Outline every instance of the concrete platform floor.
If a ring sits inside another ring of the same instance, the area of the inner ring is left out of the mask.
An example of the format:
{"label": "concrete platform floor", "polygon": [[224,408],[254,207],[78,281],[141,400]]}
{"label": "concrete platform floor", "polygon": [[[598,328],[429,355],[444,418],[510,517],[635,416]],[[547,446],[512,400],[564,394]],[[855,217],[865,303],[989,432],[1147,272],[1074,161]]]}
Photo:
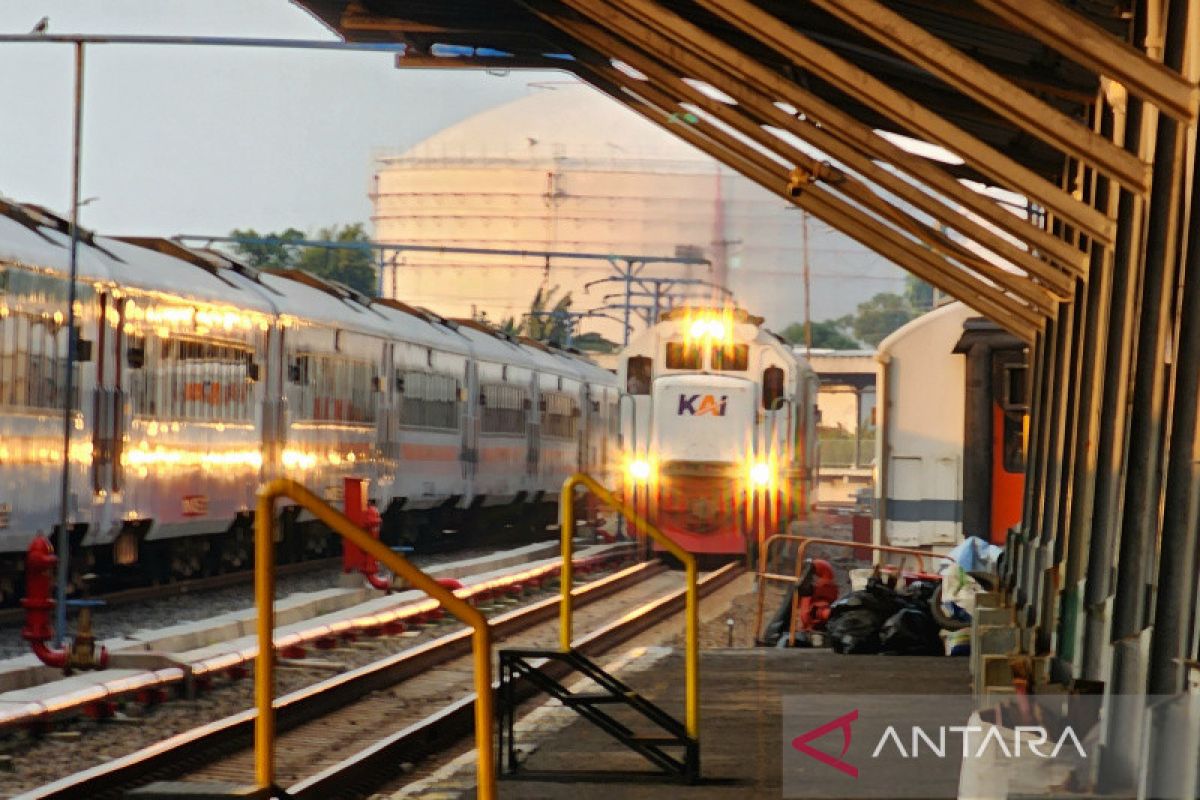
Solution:
{"label": "concrete platform floor", "polygon": [[[639,779],[605,773],[653,770],[652,766],[638,755],[627,750],[597,728],[555,703],[535,710],[517,730],[517,743],[527,753],[523,767],[542,776],[501,778],[499,797],[526,800],[589,800],[681,798],[779,798],[782,794],[781,768],[783,743],[811,728],[812,724],[793,725],[798,730],[783,732],[782,697],[789,695],[970,695],[967,659],[958,658],[866,656],[841,656],[826,650],[711,650],[701,653],[701,784],[690,786],[657,778]],[[679,651],[645,647],[614,664],[601,660],[629,685],[683,719],[683,658]],[[395,796],[427,800],[474,797],[473,758],[456,770],[446,770]],[[957,762],[950,761],[940,775],[921,775],[931,796],[953,797],[957,781]],[[826,766],[814,762],[814,782],[802,796],[833,796],[816,784]],[[856,796],[889,797],[887,787],[861,787]],[[590,771],[590,774],[556,777],[547,773]]]}

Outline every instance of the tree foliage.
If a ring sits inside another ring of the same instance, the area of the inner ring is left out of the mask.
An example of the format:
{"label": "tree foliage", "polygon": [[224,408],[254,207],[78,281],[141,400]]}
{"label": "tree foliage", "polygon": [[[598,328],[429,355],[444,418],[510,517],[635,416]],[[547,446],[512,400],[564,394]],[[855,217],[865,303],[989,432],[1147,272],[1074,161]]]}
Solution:
{"label": "tree foliage", "polygon": [[522,322],[521,334],[536,340],[561,345],[565,343],[571,332],[573,322],[569,313],[573,300],[571,292],[567,292],[555,298],[561,288],[557,286],[547,288],[543,286],[538,289],[530,305],[530,310]]}
{"label": "tree foliage", "polygon": [[523,315],[519,323],[515,317],[508,317],[499,324],[500,330],[511,335],[518,335],[564,347],[570,341],[571,346],[583,351],[602,353],[616,352],[617,347],[615,343],[594,332],[571,336],[575,321],[570,312],[573,299],[570,292],[557,296],[560,286],[540,287],[531,302],[529,312]]}
{"label": "tree foliage", "polygon": [[[888,335],[909,321],[933,308],[934,296],[932,287],[918,278],[909,275],[905,281],[904,294],[880,293],[858,305],[856,313],[835,319],[812,323],[812,348],[855,349],[863,343],[875,348]],[[801,323],[793,323],[784,329],[781,335],[792,344],[804,345],[805,326]]]}
{"label": "tree foliage", "polygon": [[[259,234],[255,229],[235,230],[230,235],[235,238],[261,240],[240,242],[235,245],[236,252],[251,266],[257,268],[301,269],[323,279],[339,282],[371,297],[377,293],[377,277],[371,250],[367,247],[340,248],[304,247],[294,243],[309,238],[293,227],[284,231]],[[314,239],[344,244],[368,244],[370,240],[361,222],[342,226],[336,225],[319,229]]]}
{"label": "tree foliage", "polygon": [[879,293],[869,300],[859,304],[856,313],[853,317],[852,328],[855,337],[873,347],[877,347],[885,337],[919,314],[910,304],[906,297],[892,293]]}
{"label": "tree foliage", "polygon": [[934,301],[933,287],[918,277],[908,274],[905,279],[905,297],[910,306],[920,314],[933,309]]}
{"label": "tree foliage", "polygon": [[[811,347],[822,349],[847,350],[860,348],[860,343],[846,333],[846,329],[850,327],[849,316],[837,319],[815,322],[811,323],[812,333]],[[793,345],[805,345],[805,323],[792,323],[781,331],[782,337]]]}

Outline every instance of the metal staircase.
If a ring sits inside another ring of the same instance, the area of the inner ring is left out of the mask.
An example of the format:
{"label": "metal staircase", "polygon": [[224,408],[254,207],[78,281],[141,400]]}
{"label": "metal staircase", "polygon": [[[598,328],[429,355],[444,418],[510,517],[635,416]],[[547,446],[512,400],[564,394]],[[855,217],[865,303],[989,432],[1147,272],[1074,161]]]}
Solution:
{"label": "metal staircase", "polygon": [[[576,650],[506,649],[500,651],[499,722],[499,745],[502,775],[534,777],[538,774],[522,769],[517,758],[514,730],[517,707],[526,693],[522,687],[550,695],[659,768],[664,776],[695,782],[700,777],[698,740],[688,736],[685,725],[639,694]],[[617,705],[632,709],[653,728],[649,734],[635,731],[606,710]],[[574,672],[589,678],[598,690],[585,693],[571,693],[560,681],[560,677]]]}

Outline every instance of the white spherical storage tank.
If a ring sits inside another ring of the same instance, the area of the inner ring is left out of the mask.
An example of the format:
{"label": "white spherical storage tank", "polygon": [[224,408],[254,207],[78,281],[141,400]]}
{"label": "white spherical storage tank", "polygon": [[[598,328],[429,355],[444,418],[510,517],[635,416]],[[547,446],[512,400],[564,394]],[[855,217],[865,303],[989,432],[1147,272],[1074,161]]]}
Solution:
{"label": "white spherical storage tank", "polygon": [[[432,136],[401,154],[379,158],[373,191],[375,239],[381,242],[471,248],[702,258],[710,264],[644,264],[639,276],[688,278],[729,286],[741,304],[779,328],[803,318],[801,217],[798,210],[588,86],[564,82],[543,85],[521,99],[481,112]],[[614,281],[583,290],[588,282],[617,276],[622,265],[596,260],[405,251],[383,260],[383,294],[451,316],[485,316],[494,322],[526,313],[539,286],[573,293],[575,311],[624,302],[627,287]],[[846,313],[874,292],[899,290],[899,270],[813,222],[810,228],[814,280],[812,316],[817,320]],[[594,318],[580,326],[621,342],[619,322]],[[633,304],[653,306],[652,285],[634,286]],[[837,279],[838,268],[860,276],[865,270],[877,279],[856,283]],[[708,300],[718,296],[709,288],[696,286],[692,296]]]}

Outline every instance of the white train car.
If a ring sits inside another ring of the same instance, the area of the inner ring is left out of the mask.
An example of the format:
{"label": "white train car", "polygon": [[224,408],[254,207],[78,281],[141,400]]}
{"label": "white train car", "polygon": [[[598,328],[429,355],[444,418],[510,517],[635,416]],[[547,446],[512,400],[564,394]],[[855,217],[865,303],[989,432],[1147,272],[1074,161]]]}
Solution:
{"label": "white train car", "polygon": [[[190,250],[167,240],[104,238],[83,231],[79,247],[76,313],[79,344],[73,405],[69,517],[75,572],[99,574],[105,586],[245,568],[249,563],[254,491],[261,480],[280,475],[296,478],[336,503],[345,477],[366,477],[385,519],[384,538],[421,544],[469,535],[483,524],[543,530],[556,520],[557,489],[579,467],[604,475],[614,436],[615,379],[578,355],[507,337],[478,323],[456,323],[394,301],[375,301],[300,272],[254,271],[215,251]],[[0,596],[10,602],[19,590],[22,555],[36,533],[52,533],[59,520],[69,224],[39,209],[0,202]],[[333,552],[330,534],[285,506],[279,558],[293,560]]]}
{"label": "white train car", "polygon": [[915,319],[883,339],[878,349],[878,393],[874,536],[877,543],[948,550],[967,535],[1002,544],[1010,527],[1019,523],[1024,480],[1023,441],[1027,407],[1025,344],[978,316],[964,305],[955,301]]}
{"label": "white train car", "polygon": [[662,315],[659,322],[632,339],[619,359],[618,382],[627,396],[620,402],[627,496],[633,497],[644,486],[651,519],[668,535],[691,552],[722,555],[741,555],[768,535],[782,529],[789,520],[805,516],[811,507],[816,474],[815,422],[816,374],[782,340],[761,327],[762,320],[736,308],[677,308]]}

